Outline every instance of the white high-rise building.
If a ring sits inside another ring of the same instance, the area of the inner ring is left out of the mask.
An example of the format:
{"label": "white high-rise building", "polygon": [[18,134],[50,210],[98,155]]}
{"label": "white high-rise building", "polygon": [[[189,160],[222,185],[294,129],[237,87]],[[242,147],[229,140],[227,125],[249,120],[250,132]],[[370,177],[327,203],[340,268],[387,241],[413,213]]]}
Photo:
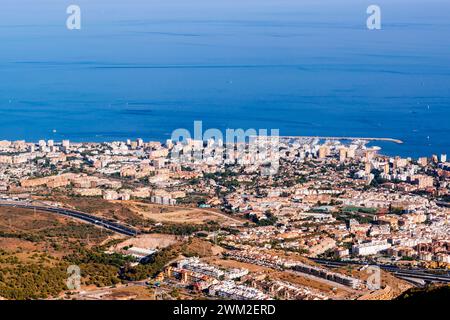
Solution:
{"label": "white high-rise building", "polygon": [[347,156],[347,148],[342,147],[342,148],[339,149],[339,160],[340,162],[344,162],[346,160]]}
{"label": "white high-rise building", "polygon": [[63,140],[62,142],[62,146],[65,148],[69,148],[70,146],[70,141],[68,140]]}
{"label": "white high-rise building", "polygon": [[381,241],[374,241],[366,243],[355,245],[352,246],[352,253],[357,255],[361,255],[361,256],[377,254],[379,252],[387,249],[391,247],[391,244],[389,243],[385,240]]}
{"label": "white high-rise building", "polygon": [[172,140],[171,139],[167,139],[165,145],[166,143],[166,147],[170,149],[174,146],[172,145],[174,145]]}
{"label": "white high-rise building", "polygon": [[447,161],[447,155],[445,154],[441,154],[440,161],[442,163],[448,162]]}

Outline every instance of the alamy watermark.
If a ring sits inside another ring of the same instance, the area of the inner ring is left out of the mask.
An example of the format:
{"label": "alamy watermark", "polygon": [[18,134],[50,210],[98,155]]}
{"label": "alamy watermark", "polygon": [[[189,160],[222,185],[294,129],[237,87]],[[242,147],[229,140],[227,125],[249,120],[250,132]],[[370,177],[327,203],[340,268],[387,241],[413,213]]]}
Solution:
{"label": "alamy watermark", "polygon": [[[81,9],[79,5],[72,4],[67,7],[66,12],[69,16],[67,18],[66,22],[66,26],[68,30],[81,30]],[[373,4],[367,7],[366,13],[370,16],[366,19],[366,25],[369,30],[381,30],[381,8],[377,5]]]}
{"label": "alamy watermark", "polygon": [[67,269],[68,279],[67,277],[66,285],[69,290],[80,290],[81,286],[81,271],[79,266],[75,265],[70,265]]}
{"label": "alamy watermark", "polygon": [[268,129],[226,129],[225,134],[220,130],[215,128],[210,128],[203,132],[203,125],[202,121],[194,121],[194,126],[193,135],[188,129],[182,128],[177,129],[172,132],[170,141],[175,143],[171,148],[171,160],[183,163],[192,163],[197,164],[206,163],[224,164],[251,165],[260,166],[262,175],[272,175],[277,173],[279,168],[280,148],[279,129],[270,129],[270,135]]}
{"label": "alamy watermark", "polygon": [[67,17],[66,24],[67,29],[72,30],[80,30],[81,28],[81,10],[80,6],[76,5],[71,5],[67,7],[66,12],[69,16]]}
{"label": "alamy watermark", "polygon": [[368,265],[365,272],[369,274],[366,285],[369,290],[377,290],[381,289],[381,271],[380,267],[374,265],[370,265],[369,267]]}
{"label": "alamy watermark", "polygon": [[368,29],[371,30],[380,30],[381,28],[381,10],[380,6],[376,5],[370,5],[367,9],[366,13],[370,15],[367,19],[366,24]]}

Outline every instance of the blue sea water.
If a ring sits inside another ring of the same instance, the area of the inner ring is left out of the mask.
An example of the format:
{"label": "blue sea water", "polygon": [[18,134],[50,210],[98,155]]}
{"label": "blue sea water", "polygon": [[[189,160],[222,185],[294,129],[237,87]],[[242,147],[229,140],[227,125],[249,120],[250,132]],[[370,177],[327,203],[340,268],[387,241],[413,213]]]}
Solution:
{"label": "blue sea water", "polygon": [[[0,4],[0,139],[103,141],[142,137],[146,140],[166,140],[177,127],[193,130],[193,121],[202,120],[204,128],[256,128],[278,128],[282,135],[302,135],[388,137],[404,140],[405,144],[378,143],[386,154],[418,157],[450,152],[450,2],[446,0],[376,0],[382,11],[382,30],[369,31],[366,27],[366,8],[375,1],[355,0],[111,0],[2,0]],[[82,15],[82,30],[66,29],[66,8],[71,4],[80,5]]]}

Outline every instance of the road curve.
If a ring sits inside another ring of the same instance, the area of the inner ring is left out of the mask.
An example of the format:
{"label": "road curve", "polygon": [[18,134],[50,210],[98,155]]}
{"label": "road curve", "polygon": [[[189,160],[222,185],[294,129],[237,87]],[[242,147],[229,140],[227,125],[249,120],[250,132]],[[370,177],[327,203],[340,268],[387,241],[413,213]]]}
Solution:
{"label": "road curve", "polygon": [[136,236],[140,232],[135,229],[113,221],[108,220],[104,218],[97,217],[90,214],[75,210],[65,208],[43,205],[34,205],[30,203],[26,202],[12,201],[0,201],[0,207],[11,207],[27,209],[34,209],[47,212],[54,213],[78,219],[107,229],[117,233],[129,236]]}

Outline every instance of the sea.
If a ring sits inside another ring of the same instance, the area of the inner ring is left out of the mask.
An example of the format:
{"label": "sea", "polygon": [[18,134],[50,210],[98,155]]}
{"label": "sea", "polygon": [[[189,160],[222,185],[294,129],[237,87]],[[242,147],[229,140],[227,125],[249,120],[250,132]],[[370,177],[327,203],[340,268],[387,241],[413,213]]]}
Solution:
{"label": "sea", "polygon": [[[0,5],[0,139],[36,141],[42,139],[85,141],[108,141],[140,138],[163,141],[170,138],[175,129],[194,130],[194,121],[202,121],[203,129],[279,129],[280,135],[299,136],[336,136],[400,138],[404,144],[374,142],[384,154],[417,157],[450,152],[450,1],[446,0],[196,0],[1,0]],[[375,3],[380,9],[381,30],[367,28],[368,7]],[[76,4],[80,9],[81,30],[67,28],[68,6]]]}

